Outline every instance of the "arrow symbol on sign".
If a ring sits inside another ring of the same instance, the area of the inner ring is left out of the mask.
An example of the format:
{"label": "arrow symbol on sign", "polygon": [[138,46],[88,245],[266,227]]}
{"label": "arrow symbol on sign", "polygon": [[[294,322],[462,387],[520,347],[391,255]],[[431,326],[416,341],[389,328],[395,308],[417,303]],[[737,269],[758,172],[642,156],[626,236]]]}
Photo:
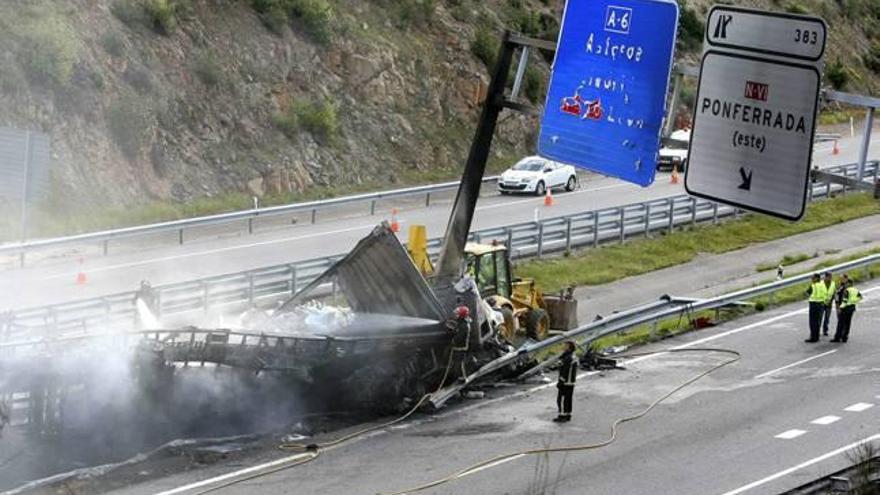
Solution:
{"label": "arrow symbol on sign", "polygon": [[747,173],[744,167],[740,167],[740,174],[742,179],[742,183],[740,184],[738,188],[743,190],[750,191],[752,178],[752,170]]}

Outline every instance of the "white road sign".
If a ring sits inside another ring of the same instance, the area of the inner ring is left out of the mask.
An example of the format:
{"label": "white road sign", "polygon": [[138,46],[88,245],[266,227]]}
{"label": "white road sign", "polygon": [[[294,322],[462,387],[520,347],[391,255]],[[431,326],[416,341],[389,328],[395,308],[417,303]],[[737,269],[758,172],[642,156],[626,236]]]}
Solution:
{"label": "white road sign", "polygon": [[819,61],[824,54],[826,39],[826,28],[824,22],[818,18],[791,15],[787,14],[756,11],[731,7],[716,7],[710,10],[706,40],[711,47],[748,51],[768,55],[796,58],[811,61]]}
{"label": "white road sign", "polygon": [[[824,52],[825,26],[821,19],[793,16],[788,24],[786,15],[716,6],[710,13],[698,91],[685,185],[687,192],[693,195],[792,220],[801,218],[805,210],[820,81],[821,56]],[[812,44],[813,35],[808,33],[803,48],[798,42],[804,31],[815,32],[816,45]],[[729,40],[731,47],[723,46],[718,40]]]}

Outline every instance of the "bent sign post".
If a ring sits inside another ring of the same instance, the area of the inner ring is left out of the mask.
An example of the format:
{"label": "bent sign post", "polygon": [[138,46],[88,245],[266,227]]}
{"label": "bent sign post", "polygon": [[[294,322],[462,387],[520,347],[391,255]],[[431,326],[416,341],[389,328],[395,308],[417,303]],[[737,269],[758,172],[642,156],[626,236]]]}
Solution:
{"label": "bent sign post", "polygon": [[826,35],[826,24],[819,18],[764,12],[728,7],[716,7],[709,13],[685,185],[688,194],[791,220],[798,220],[804,215],[812,155],[814,132]]}
{"label": "bent sign post", "polygon": [[651,184],[654,178],[677,27],[678,5],[674,0],[568,0],[564,15],[538,142],[538,153],[547,158],[592,170],[644,186]]}

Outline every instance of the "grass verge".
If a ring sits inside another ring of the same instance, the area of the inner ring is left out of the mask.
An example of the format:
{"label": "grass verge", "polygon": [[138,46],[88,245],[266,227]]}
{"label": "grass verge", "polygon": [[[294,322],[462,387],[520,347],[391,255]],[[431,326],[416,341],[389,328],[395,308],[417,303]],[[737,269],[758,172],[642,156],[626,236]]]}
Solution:
{"label": "grass verge", "polygon": [[[604,349],[616,346],[629,346],[645,344],[691,331],[696,328],[695,321],[701,318],[705,318],[717,324],[766,310],[770,308],[806,300],[805,290],[810,285],[806,282],[774,293],[757,297],[747,301],[752,306],[744,306],[718,311],[705,311],[689,314],[684,311],[676,317],[657,322],[656,328],[649,324],[637,326],[626,332],[608,336],[594,341],[592,345],[594,349]],[[800,274],[818,270],[874,254],[880,253],[880,247],[847,256],[831,259],[816,264],[808,270],[797,272]],[[861,269],[849,272],[849,277],[857,284],[880,277],[880,262]],[[765,280],[754,285],[761,285],[771,280]]]}
{"label": "grass verge", "polygon": [[749,246],[819,229],[851,220],[880,213],[880,203],[867,194],[857,193],[843,196],[810,204],[803,221],[793,223],[760,215],[749,215],[737,220],[726,221],[717,225],[699,225],[654,238],[642,238],[630,241],[624,244],[584,250],[569,256],[551,259],[528,261],[517,265],[516,272],[519,276],[534,278],[546,293],[551,293],[570,286],[597,285],[689,262],[700,253],[720,254]]}

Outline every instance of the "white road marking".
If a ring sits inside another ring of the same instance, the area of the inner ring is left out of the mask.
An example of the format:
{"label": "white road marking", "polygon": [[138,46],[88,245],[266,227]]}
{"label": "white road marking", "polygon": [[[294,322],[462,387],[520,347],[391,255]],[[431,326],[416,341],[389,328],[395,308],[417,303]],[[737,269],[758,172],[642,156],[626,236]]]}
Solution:
{"label": "white road marking", "polygon": [[808,432],[804,430],[792,429],[779,434],[773,438],[783,439],[787,440],[796,438]]}
{"label": "white road marking", "polygon": [[835,350],[831,350],[790,364],[761,374],[754,377],[755,379],[759,379],[776,373],[805,363],[837,352],[836,348]]}
{"label": "white road marking", "polygon": [[874,406],[874,404],[868,403],[862,403],[860,402],[845,408],[844,410],[850,412],[862,412]]}
{"label": "white road marking", "polygon": [[[91,273],[102,272],[175,260],[214,254],[274,244],[310,239],[327,235],[332,235],[373,228],[376,224],[368,224],[354,227],[281,238],[239,245],[187,253],[178,254],[162,257],[91,268],[87,269]],[[568,196],[583,193],[625,187],[630,184],[622,183],[581,190],[566,194]],[[531,198],[523,200],[510,202],[503,202],[496,205],[487,205],[476,210],[489,209],[536,201],[541,198]],[[60,273],[40,278],[39,280],[49,280],[74,277],[78,271]]]}
{"label": "white road marking", "polygon": [[[92,268],[88,268],[88,272],[92,273],[96,272],[107,271],[173,260],[207,255],[273,244],[278,243],[301,240],[323,236],[373,228],[375,224],[371,224],[343,229],[283,238],[227,247],[188,253],[178,254],[164,257]],[[41,278],[40,280],[46,280],[69,277],[76,275],[78,271],[52,275]]]}
{"label": "white road marking", "polygon": [[[514,201],[501,202],[497,204],[483,206],[476,208],[476,211],[480,211],[526,203],[535,203],[543,201],[543,197],[529,197],[531,198]],[[582,189],[566,193],[559,198],[567,198],[576,195],[591,192],[613,189],[627,186],[630,184],[624,183],[619,183],[587,189]]]}
{"label": "white road marking", "polygon": [[193,489],[221,482],[230,479],[256,472],[261,470],[278,466],[305,458],[314,456],[314,454],[308,453],[304,453],[286,457],[273,461],[249,467],[222,475],[161,492],[155,495],[172,495],[185,492]]}
{"label": "white road marking", "polygon": [[828,416],[824,416],[811,421],[811,424],[822,425],[829,425],[840,420],[842,418],[838,416],[830,415]]}
{"label": "white road marking", "polygon": [[778,472],[764,478],[730,491],[726,492],[720,495],[736,495],[742,493],[800,470],[830,458],[847,452],[854,448],[880,439],[880,434],[875,434],[817,457],[787,469]]}

